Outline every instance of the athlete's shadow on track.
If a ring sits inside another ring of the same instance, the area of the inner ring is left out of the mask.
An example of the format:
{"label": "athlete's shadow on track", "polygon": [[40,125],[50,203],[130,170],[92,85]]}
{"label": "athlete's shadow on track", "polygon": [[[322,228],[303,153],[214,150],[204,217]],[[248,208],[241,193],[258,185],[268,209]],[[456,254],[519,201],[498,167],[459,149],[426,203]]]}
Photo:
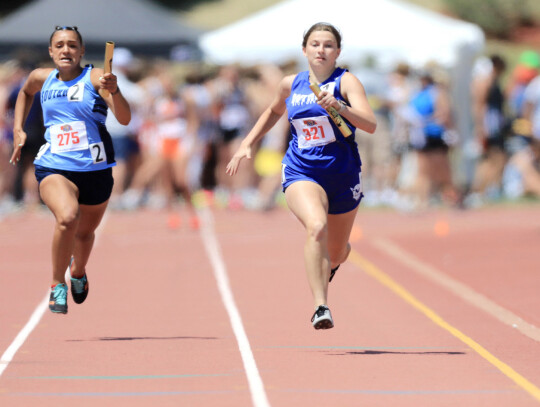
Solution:
{"label": "athlete's shadow on track", "polygon": [[351,351],[340,353],[331,353],[332,356],[360,355],[373,355],[390,354],[401,355],[399,354],[406,355],[465,355],[465,352],[453,351],[410,351],[406,352],[400,351],[393,351],[371,350],[365,350],[363,351]]}
{"label": "athlete's shadow on track", "polygon": [[208,340],[212,340],[219,339],[216,337],[205,337],[183,336],[175,336],[171,337],[101,337],[89,339],[71,339],[66,341],[70,342],[74,342],[95,341],[127,341],[148,340],[180,340],[193,339]]}

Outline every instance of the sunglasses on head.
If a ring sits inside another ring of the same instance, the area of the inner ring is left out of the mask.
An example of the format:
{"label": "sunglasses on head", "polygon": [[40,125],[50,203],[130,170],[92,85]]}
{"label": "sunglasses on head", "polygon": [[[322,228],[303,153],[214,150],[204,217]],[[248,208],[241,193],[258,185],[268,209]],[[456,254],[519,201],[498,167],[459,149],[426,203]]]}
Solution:
{"label": "sunglasses on head", "polygon": [[78,27],[76,26],[56,26],[54,31],[63,30],[78,31]]}

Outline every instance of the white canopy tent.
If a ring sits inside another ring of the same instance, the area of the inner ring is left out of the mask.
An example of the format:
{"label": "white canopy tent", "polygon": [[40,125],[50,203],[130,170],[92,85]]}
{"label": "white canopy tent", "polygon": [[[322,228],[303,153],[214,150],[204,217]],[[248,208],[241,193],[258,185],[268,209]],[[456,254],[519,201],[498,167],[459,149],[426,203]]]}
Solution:
{"label": "white canopy tent", "polygon": [[412,66],[420,66],[429,61],[435,61],[446,67],[451,67],[461,62],[461,55],[465,48],[469,55],[478,53],[484,46],[484,35],[477,26],[441,15],[437,13],[397,0],[286,0],[223,28],[201,35],[200,44],[207,61],[220,64],[231,63],[255,64],[265,62],[282,63],[296,59],[301,65],[305,64],[301,49],[302,34],[314,23],[324,21],[335,25],[343,34],[342,52],[339,62],[354,68],[368,57],[375,59],[381,67],[388,67],[399,61],[409,62]]}

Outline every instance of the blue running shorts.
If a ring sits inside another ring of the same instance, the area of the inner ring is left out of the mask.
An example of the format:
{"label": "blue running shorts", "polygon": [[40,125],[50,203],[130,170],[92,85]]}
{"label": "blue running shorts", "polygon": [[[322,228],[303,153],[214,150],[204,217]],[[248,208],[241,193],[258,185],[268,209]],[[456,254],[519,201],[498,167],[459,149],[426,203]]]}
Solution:
{"label": "blue running shorts", "polygon": [[282,163],[282,182],[283,192],[285,192],[286,188],[295,182],[300,181],[311,181],[321,186],[325,191],[329,201],[329,214],[337,214],[346,213],[357,208],[363,196],[361,178],[361,172],[346,173],[337,175],[335,174],[319,174],[314,172],[310,174],[304,174],[297,171]]}

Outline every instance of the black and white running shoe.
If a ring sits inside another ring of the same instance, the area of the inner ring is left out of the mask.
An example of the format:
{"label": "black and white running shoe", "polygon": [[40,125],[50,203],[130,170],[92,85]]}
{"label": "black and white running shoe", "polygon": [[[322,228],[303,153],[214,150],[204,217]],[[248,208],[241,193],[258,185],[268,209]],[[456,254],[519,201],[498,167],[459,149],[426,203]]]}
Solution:
{"label": "black and white running shoe", "polygon": [[331,282],[334,277],[337,270],[339,269],[340,265],[336,266],[335,268],[331,269],[330,277],[329,278],[329,282]]}
{"label": "black and white running shoe", "polygon": [[315,312],[311,320],[313,327],[318,330],[321,329],[329,329],[334,327],[334,323],[329,308],[325,305],[320,305]]}

